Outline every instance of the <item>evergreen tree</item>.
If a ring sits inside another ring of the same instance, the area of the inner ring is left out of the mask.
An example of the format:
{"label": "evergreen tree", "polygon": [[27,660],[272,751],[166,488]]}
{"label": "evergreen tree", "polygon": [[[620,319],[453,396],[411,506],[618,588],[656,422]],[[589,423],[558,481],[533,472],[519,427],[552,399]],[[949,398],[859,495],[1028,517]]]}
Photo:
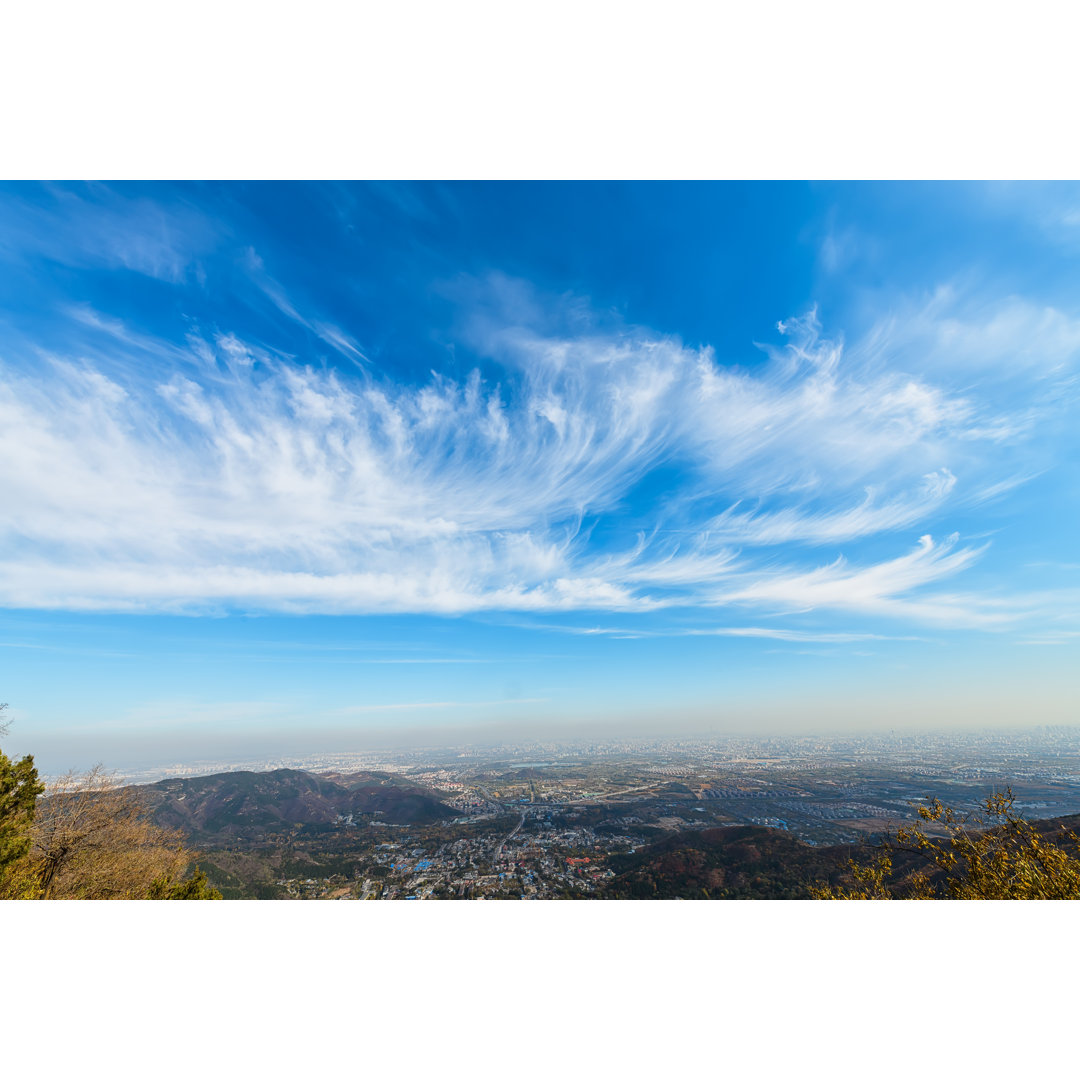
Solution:
{"label": "evergreen tree", "polygon": [[[0,750],[0,899],[21,898],[34,898],[37,892],[29,856],[32,843],[32,827],[37,797],[45,788],[39,781],[32,756],[26,756],[14,762]],[[0,735],[5,732],[6,726],[0,723]],[[0,711],[7,707],[0,704]]]}
{"label": "evergreen tree", "polygon": [[196,867],[194,874],[186,880],[176,881],[166,875],[159,876],[152,882],[146,899],[159,900],[209,900],[222,898],[221,892],[211,887],[205,873]]}

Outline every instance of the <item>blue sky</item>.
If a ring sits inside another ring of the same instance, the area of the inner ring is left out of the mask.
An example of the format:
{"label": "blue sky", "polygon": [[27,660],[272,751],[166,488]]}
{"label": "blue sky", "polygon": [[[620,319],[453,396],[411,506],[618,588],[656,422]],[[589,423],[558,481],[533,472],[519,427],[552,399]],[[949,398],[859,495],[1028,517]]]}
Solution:
{"label": "blue sky", "polygon": [[11,702],[11,748],[36,751],[48,767],[281,747],[325,749],[366,733],[757,730],[1075,722],[1080,614],[1078,362],[1080,358],[1080,190],[1074,184],[272,184],[0,185],[0,648],[0,699]]}

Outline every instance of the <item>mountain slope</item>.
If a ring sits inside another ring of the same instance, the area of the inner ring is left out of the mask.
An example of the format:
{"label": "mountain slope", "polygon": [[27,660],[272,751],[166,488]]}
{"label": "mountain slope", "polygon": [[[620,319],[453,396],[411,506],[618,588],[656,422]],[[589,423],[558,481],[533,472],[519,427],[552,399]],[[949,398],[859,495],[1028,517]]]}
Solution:
{"label": "mountain slope", "polygon": [[231,772],[187,779],[168,779],[147,786],[145,794],[156,824],[181,828],[191,836],[203,838],[254,837],[297,826],[333,826],[341,817],[367,815],[381,821],[397,824],[427,824],[457,816],[457,811],[413,785],[401,786],[389,779],[370,774],[350,778],[350,785],[289,768],[265,772]]}
{"label": "mountain slope", "polygon": [[613,899],[809,899],[808,884],[821,880],[830,880],[843,872],[856,849],[849,847],[816,848],[801,842],[781,831],[760,826],[738,826],[703,830],[670,836],[633,854],[613,857],[609,865],[617,876],[608,883],[604,896]]}

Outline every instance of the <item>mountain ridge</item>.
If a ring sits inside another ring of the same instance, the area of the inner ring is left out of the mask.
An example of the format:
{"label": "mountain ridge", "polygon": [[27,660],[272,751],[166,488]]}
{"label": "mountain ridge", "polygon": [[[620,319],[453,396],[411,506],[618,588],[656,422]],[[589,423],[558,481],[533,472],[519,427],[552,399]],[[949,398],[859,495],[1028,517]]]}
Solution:
{"label": "mountain ridge", "polygon": [[371,817],[392,824],[429,824],[457,816],[458,812],[415,785],[398,783],[394,778],[375,773],[350,774],[332,779],[296,769],[278,769],[267,772],[239,771],[187,778],[169,778],[144,786],[143,795],[155,824],[182,829],[196,839],[204,837],[227,838],[267,833],[297,826],[330,827],[349,817]]}

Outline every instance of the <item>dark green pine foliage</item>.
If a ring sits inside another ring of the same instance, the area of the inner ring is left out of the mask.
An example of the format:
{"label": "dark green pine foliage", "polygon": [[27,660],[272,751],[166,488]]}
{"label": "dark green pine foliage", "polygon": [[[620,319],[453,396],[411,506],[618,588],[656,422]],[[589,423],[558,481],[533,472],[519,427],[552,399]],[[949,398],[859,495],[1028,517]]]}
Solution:
{"label": "dark green pine foliage", "polygon": [[14,762],[0,750],[0,896],[3,894],[10,877],[29,854],[31,845],[31,828],[37,796],[43,792],[44,786],[40,781],[31,755]]}
{"label": "dark green pine foliage", "polygon": [[146,897],[152,900],[218,900],[222,898],[221,892],[211,887],[204,872],[196,868],[195,873],[187,880],[176,881],[164,876],[155,878]]}

